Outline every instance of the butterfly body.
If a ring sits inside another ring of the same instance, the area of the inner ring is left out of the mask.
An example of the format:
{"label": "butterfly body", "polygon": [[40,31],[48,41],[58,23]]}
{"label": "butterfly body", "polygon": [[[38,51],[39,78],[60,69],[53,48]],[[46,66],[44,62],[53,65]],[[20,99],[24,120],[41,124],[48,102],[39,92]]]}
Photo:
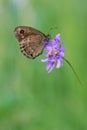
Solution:
{"label": "butterfly body", "polygon": [[31,59],[34,59],[35,58],[43,52],[44,46],[44,42],[49,40],[50,39],[50,35],[46,35],[43,33],[31,27],[23,26],[19,26],[15,28],[14,33],[16,37],[19,42],[21,52],[27,57]]}

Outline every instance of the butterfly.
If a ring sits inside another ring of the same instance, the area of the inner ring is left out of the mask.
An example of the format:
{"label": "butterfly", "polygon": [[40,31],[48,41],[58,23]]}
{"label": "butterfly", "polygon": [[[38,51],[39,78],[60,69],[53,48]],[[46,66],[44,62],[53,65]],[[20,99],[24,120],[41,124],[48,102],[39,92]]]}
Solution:
{"label": "butterfly", "polygon": [[19,43],[21,52],[27,57],[31,59],[33,59],[40,55],[41,54],[42,54],[44,47],[44,43],[45,41],[49,41],[50,37],[49,33],[48,35],[46,35],[43,33],[39,31],[38,30],[31,27],[25,26],[19,26],[15,28],[14,32],[15,36],[17,39]]}

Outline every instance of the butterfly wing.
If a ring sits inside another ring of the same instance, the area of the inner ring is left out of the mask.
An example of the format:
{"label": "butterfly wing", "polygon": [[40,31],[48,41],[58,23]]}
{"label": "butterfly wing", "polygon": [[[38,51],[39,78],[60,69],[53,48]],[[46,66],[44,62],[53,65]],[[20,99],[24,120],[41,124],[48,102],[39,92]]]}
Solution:
{"label": "butterfly wing", "polygon": [[14,31],[15,35],[19,42],[21,51],[25,56],[31,59],[33,59],[42,53],[42,52],[44,48],[44,41],[47,41],[48,40],[48,36],[41,32],[31,27],[23,26],[18,26],[20,27],[16,27]]}
{"label": "butterfly wing", "polygon": [[27,37],[21,41],[20,42],[20,48],[22,53],[27,57],[31,59],[33,59],[42,53],[44,47],[43,40],[41,36],[42,35],[31,35]]}

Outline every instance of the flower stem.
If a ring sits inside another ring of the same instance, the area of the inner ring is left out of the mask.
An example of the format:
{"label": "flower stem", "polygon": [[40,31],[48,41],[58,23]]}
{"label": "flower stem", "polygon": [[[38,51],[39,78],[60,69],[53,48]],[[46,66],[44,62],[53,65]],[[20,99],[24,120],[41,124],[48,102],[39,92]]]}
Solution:
{"label": "flower stem", "polygon": [[63,58],[68,64],[72,70],[76,77],[81,86],[83,87],[83,84],[80,79],[77,73],[70,62],[65,58],[63,56]]}

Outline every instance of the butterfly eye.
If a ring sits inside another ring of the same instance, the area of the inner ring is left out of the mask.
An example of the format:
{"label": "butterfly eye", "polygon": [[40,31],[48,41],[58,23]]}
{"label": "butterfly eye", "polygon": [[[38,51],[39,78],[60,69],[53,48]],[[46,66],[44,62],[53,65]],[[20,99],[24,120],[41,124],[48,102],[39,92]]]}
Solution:
{"label": "butterfly eye", "polygon": [[24,34],[24,30],[20,30],[20,34]]}

